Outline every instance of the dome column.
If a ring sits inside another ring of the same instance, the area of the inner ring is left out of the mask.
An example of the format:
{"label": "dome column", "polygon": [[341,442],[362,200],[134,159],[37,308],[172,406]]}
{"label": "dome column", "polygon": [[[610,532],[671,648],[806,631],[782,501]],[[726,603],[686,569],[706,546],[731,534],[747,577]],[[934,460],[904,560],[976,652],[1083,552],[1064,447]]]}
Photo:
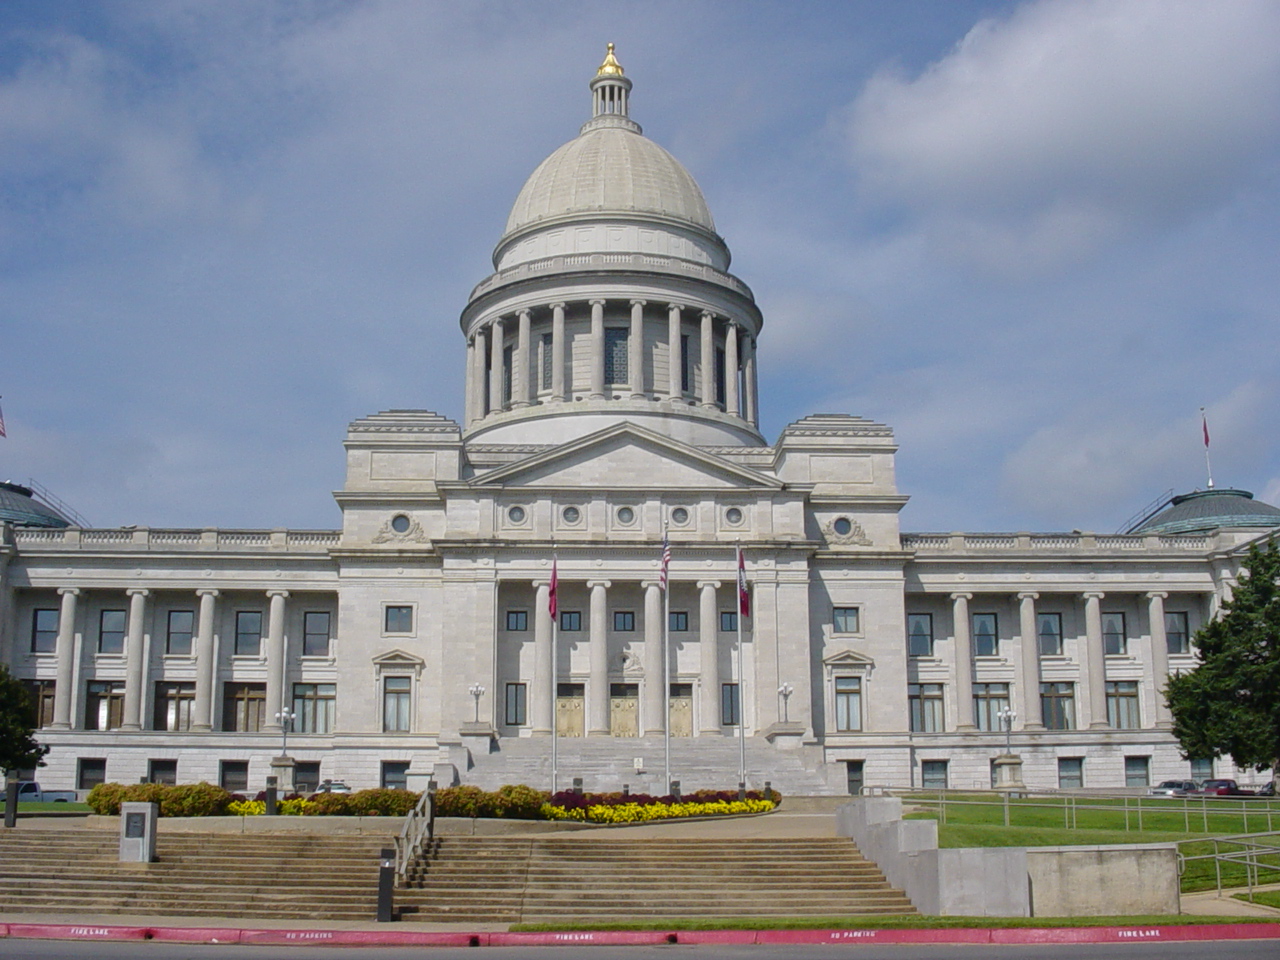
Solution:
{"label": "dome column", "polygon": [[669,400],[674,403],[683,401],[683,354],[681,304],[668,304],[668,384]]}
{"label": "dome column", "polygon": [[728,414],[735,416],[740,416],[739,395],[738,325],[730,321],[726,328],[725,367],[725,409]]}
{"label": "dome column", "polygon": [[517,407],[529,406],[531,402],[531,357],[530,352],[531,330],[531,317],[529,309],[523,309],[518,312],[518,339],[513,374],[515,393],[512,406]]}
{"label": "dome column", "polygon": [[473,394],[473,422],[481,420],[486,414],[486,390],[485,367],[487,347],[486,335],[483,329],[478,329],[474,336],[474,367],[471,379]]}
{"label": "dome column", "polygon": [[560,403],[566,399],[565,384],[565,302],[558,302],[551,305],[553,313],[551,349],[552,353],[551,366],[552,377],[551,388],[551,399]]}
{"label": "dome column", "polygon": [[502,318],[496,318],[492,323],[491,362],[490,370],[489,399],[490,412],[500,412],[504,407],[505,400],[504,393],[504,322]]}
{"label": "dome column", "polygon": [[473,336],[467,339],[467,346],[465,376],[464,405],[465,410],[464,417],[465,424],[469,425],[475,418],[475,390],[474,386],[475,364],[475,341]]}
{"label": "dome column", "polygon": [[754,337],[746,336],[744,340],[746,395],[746,419],[754,426],[758,428],[759,424],[758,413],[758,393],[756,355],[756,341]]}
{"label": "dome column", "polygon": [[714,315],[708,311],[702,311],[701,316],[701,342],[700,346],[702,375],[698,399],[703,407],[715,408],[715,374],[713,324]]}
{"label": "dome column", "polygon": [[591,380],[590,399],[605,399],[604,375],[605,371],[605,349],[604,322],[603,317],[605,300],[590,300],[591,312]]}
{"label": "dome column", "polygon": [[643,311],[646,301],[641,299],[630,300],[631,311],[630,330],[628,340],[628,362],[631,399],[644,399],[646,395],[644,382],[643,361],[644,330]]}

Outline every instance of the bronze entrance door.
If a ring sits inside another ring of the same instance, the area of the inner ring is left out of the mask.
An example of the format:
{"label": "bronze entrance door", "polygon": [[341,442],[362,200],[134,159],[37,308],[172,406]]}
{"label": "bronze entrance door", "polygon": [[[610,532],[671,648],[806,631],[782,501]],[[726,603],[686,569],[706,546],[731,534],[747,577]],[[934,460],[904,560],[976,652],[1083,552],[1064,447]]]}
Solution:
{"label": "bronze entrance door", "polygon": [[562,737],[582,737],[584,733],[584,688],[583,684],[562,683],[558,685],[556,708],[556,724],[557,734]]}
{"label": "bronze entrance door", "polygon": [[613,737],[636,737],[640,734],[638,720],[639,690],[637,684],[616,683],[611,685],[610,716],[610,732]]}
{"label": "bronze entrance door", "polygon": [[674,737],[693,737],[693,697],[692,684],[671,684],[670,691],[669,716],[669,725],[670,735]]}

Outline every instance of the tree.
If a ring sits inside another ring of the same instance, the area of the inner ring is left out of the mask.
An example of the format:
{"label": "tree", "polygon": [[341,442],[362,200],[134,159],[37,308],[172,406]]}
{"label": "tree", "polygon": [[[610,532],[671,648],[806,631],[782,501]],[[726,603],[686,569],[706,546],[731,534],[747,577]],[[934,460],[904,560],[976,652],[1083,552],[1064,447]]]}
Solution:
{"label": "tree", "polygon": [[1280,774],[1280,548],[1273,537],[1264,547],[1254,544],[1250,548],[1231,600],[1222,604],[1220,614],[1196,633],[1193,643],[1201,663],[1192,671],[1171,678],[1164,693],[1173,717],[1173,731],[1186,757],[1205,758],[1229,755],[1239,768],[1261,771],[1270,767],[1274,781]]}
{"label": "tree", "polygon": [[32,769],[43,764],[43,758],[50,748],[38,743],[32,735],[35,726],[31,699],[26,686],[12,675],[4,664],[0,664],[0,767],[7,771]]}

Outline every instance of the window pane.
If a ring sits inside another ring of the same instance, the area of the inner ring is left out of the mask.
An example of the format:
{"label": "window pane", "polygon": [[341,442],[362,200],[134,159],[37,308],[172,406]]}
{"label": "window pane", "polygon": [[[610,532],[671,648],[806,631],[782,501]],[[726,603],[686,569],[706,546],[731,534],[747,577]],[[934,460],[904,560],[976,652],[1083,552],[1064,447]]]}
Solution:
{"label": "window pane", "polygon": [[561,617],[560,630],[566,632],[577,632],[581,631],[581,611],[562,611],[560,617]]}
{"label": "window pane", "polygon": [[615,632],[633,632],[635,629],[635,614],[631,611],[615,611],[613,617],[613,628]]}
{"label": "window pane", "polygon": [[508,610],[506,614],[506,629],[510,632],[524,632],[528,630],[528,612],[524,610]]}
{"label": "window pane", "polygon": [[177,783],[177,759],[153,759],[148,762],[148,782],[172,785]]}
{"label": "window pane", "polygon": [[944,728],[943,711],[943,693],[941,684],[908,684],[910,723],[912,732],[942,732]]}
{"label": "window pane", "polygon": [[262,632],[262,613],[257,611],[241,611],[236,613],[236,626],[235,655],[244,656],[260,656]]}
{"label": "window pane", "polygon": [[688,612],[684,611],[670,611],[669,627],[671,632],[687,632],[689,628],[688,623]]}
{"label": "window pane", "polygon": [[507,683],[506,688],[505,717],[506,724],[517,726],[526,724],[527,686],[523,683]]}
{"label": "window pane", "polygon": [[316,761],[298,761],[295,766],[295,786],[298,793],[303,794],[311,793],[317,790],[320,782],[320,763]]}
{"label": "window pane", "polygon": [[1042,721],[1047,729],[1058,730],[1075,729],[1074,684],[1069,682],[1041,683]]}
{"label": "window pane", "polygon": [[331,614],[323,611],[313,611],[304,613],[304,632],[303,655],[325,657],[329,656],[330,650],[331,628]]}
{"label": "window pane", "polygon": [[1083,789],[1083,758],[1059,758],[1058,763],[1058,783],[1060,789]]}
{"label": "window pane", "polygon": [[859,607],[834,607],[833,612],[833,630],[838,633],[859,633]]}
{"label": "window pane", "polygon": [[1127,787],[1144,787],[1149,785],[1149,757],[1143,756],[1126,756],[1125,761],[1125,778]]}
{"label": "window pane", "polygon": [[1190,762],[1191,777],[1196,780],[1200,781],[1213,778],[1214,775],[1212,759],[1197,759],[1193,758]]}
{"label": "window pane", "polygon": [[1185,654],[1190,652],[1188,629],[1188,615],[1184,612],[1166,612],[1165,617],[1165,623],[1167,650],[1169,654]]}
{"label": "window pane", "polygon": [[385,608],[385,620],[384,633],[412,633],[412,607],[407,605],[390,605]]}
{"label": "window pane", "polygon": [[191,655],[192,641],[194,629],[194,611],[186,610],[173,610],[168,612],[168,623],[166,647],[166,653],[174,655]]}
{"label": "window pane", "polygon": [[861,708],[860,703],[861,679],[857,677],[836,677],[835,682],[836,729],[840,732],[852,732],[861,730]]}
{"label": "window pane", "polygon": [[79,758],[77,765],[77,789],[87,790],[106,781],[106,758]]}
{"label": "window pane", "polygon": [[541,390],[548,390],[552,389],[553,371],[552,333],[546,333],[541,335]]}
{"label": "window pane", "polygon": [[1135,729],[1140,728],[1138,685],[1137,681],[1108,681],[1106,685],[1108,724],[1117,729]]}
{"label": "window pane", "polygon": [[223,760],[220,765],[220,786],[231,792],[245,792],[248,788],[248,761],[233,760]]}
{"label": "window pane", "polygon": [[1039,652],[1041,656],[1060,656],[1062,652],[1062,638],[1061,615],[1057,613],[1039,613],[1037,617]]}
{"label": "window pane", "polygon": [[410,728],[410,703],[411,677],[386,677],[384,681],[384,732],[408,732]]}
{"label": "window pane", "polygon": [[410,763],[406,761],[384,761],[382,764],[381,785],[384,789],[395,789],[402,790],[407,789],[407,776]]}
{"label": "window pane", "polygon": [[33,611],[33,619],[31,649],[33,653],[52,653],[56,651],[56,645],[59,622],[59,611],[55,609],[38,609]]}
{"label": "window pane", "polygon": [[921,762],[922,784],[925,788],[938,789],[945,789],[947,785],[947,772],[948,760],[926,760]]}
{"label": "window pane", "polygon": [[224,689],[222,730],[226,731],[249,732],[256,732],[262,729],[266,692],[265,684],[249,683],[226,683]]}
{"label": "window pane", "polygon": [[723,683],[721,687],[721,724],[726,726],[737,725],[739,721],[738,684],[734,683]]}
{"label": "window pane", "polygon": [[998,652],[997,627],[996,615],[991,613],[980,613],[972,615],[972,631],[973,651],[975,656],[995,656]]}
{"label": "window pane", "polygon": [[999,717],[1000,711],[1009,707],[1009,688],[1007,683],[977,683],[973,685],[975,724],[979,730],[990,731],[1004,730],[1003,723]]}
{"label": "window pane", "polygon": [[736,632],[738,625],[737,615],[736,611],[720,611],[720,623],[719,628],[720,632]]}
{"label": "window pane", "polygon": [[1104,650],[1107,655],[1124,655],[1127,650],[1127,639],[1124,614],[1119,612],[1102,613]]}
{"label": "window pane", "polygon": [[122,610],[104,610],[100,614],[99,653],[116,654],[123,653],[127,614]]}
{"label": "window pane", "polygon": [[607,384],[624,384],[628,382],[628,351],[629,329],[608,327],[604,329],[605,341],[605,362],[604,379]]}
{"label": "window pane", "polygon": [[933,656],[933,637],[932,616],[928,614],[908,614],[908,652],[910,656],[923,657]]}

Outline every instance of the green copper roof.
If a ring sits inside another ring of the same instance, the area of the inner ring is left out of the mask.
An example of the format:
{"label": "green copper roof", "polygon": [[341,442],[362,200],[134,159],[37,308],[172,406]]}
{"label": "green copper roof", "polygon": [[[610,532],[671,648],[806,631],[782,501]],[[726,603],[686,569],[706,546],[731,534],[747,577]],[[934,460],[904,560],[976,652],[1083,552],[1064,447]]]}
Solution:
{"label": "green copper roof", "polygon": [[1229,488],[1199,491],[1174,497],[1166,507],[1130,532],[1137,533],[1164,533],[1168,534],[1205,531],[1220,528],[1267,528],[1280,527],[1280,508],[1254,499],[1251,492]]}
{"label": "green copper roof", "polygon": [[54,509],[35,499],[31,489],[9,481],[0,481],[0,521],[22,526],[52,527],[63,528],[71,526],[70,522]]}

